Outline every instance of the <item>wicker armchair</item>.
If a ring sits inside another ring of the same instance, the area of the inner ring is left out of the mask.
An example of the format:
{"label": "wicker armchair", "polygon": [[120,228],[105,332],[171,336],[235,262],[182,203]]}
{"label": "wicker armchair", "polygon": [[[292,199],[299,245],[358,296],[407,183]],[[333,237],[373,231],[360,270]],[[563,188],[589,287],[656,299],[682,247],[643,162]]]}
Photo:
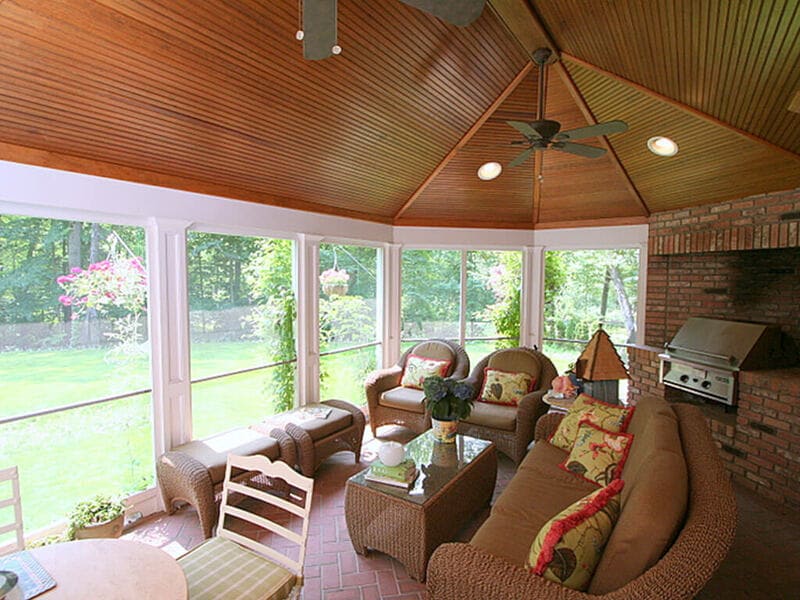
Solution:
{"label": "wicker armchair", "polygon": [[435,339],[418,343],[403,354],[396,365],[387,369],[375,371],[367,377],[365,384],[371,430],[375,436],[377,427],[386,424],[396,424],[405,426],[420,434],[431,427],[431,419],[424,406],[424,394],[421,390],[399,387],[407,359],[412,354],[428,358],[452,361],[446,376],[462,380],[469,372],[469,359],[463,348],[457,344],[446,340]]}
{"label": "wicker armchair", "polygon": [[480,394],[483,384],[486,367],[507,371],[529,373],[535,377],[535,389],[520,400],[518,407],[512,407],[476,402],[470,417],[459,422],[458,429],[460,433],[495,442],[498,448],[518,464],[524,456],[528,445],[533,440],[536,421],[549,409],[541,399],[550,386],[551,381],[558,375],[552,362],[542,353],[531,348],[521,347],[495,351],[482,359],[473,369],[471,375],[466,381],[474,387],[476,398]]}

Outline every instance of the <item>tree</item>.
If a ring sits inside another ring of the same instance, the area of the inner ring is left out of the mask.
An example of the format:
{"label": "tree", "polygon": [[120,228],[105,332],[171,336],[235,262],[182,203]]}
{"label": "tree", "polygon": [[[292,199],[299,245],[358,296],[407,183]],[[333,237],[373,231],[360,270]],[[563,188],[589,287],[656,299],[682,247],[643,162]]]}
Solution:
{"label": "tree", "polygon": [[[635,338],[635,310],[638,274],[638,251],[634,249],[610,250],[547,251],[546,282],[545,337],[584,340],[589,338],[601,322],[610,335],[620,341],[626,341]],[[602,298],[607,274],[611,283],[618,276],[618,284],[614,282],[616,294],[609,299],[604,314]],[[555,285],[556,279],[560,280],[560,285]],[[551,264],[556,268],[551,271]],[[548,301],[548,290],[551,295]]]}

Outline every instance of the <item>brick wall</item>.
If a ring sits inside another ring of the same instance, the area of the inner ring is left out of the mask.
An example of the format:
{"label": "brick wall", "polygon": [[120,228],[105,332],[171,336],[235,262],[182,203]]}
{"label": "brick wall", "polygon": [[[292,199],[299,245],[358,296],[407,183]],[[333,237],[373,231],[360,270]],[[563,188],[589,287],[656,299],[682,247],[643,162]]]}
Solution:
{"label": "brick wall", "polygon": [[[645,395],[657,395],[671,400],[680,399],[681,393],[658,384],[658,352],[689,316],[704,316],[778,324],[800,347],[800,193],[800,189],[706,206],[654,214],[650,220],[647,295],[645,322],[647,347],[629,349],[630,370],[629,397],[633,402]],[[800,369],[786,369],[778,371],[742,372],[740,379],[739,404],[735,415],[726,414],[719,405],[707,407],[705,411],[713,435],[727,468],[736,481],[772,499],[794,507],[800,507]]]}
{"label": "brick wall", "polygon": [[740,379],[739,404],[736,419],[736,434],[732,445],[738,454],[729,468],[735,480],[774,500],[800,509],[800,369],[785,369],[778,371],[754,371],[741,373]]}
{"label": "brick wall", "polygon": [[734,320],[755,320],[778,325],[800,345],[800,248],[696,253],[652,257],[649,263],[646,323],[646,343],[662,348],[664,342],[670,340],[689,316],[709,316]]}
{"label": "brick wall", "polygon": [[647,302],[646,313],[646,343],[658,347],[671,338],[688,316],[715,316],[780,324],[793,338],[800,341],[800,309],[797,301],[800,283],[800,189],[751,197],[739,200],[681,210],[656,213],[650,219]]}
{"label": "brick wall", "polygon": [[800,211],[800,188],[790,191],[754,196],[734,201],[674,211],[655,213],[650,220],[649,252],[651,256],[693,253],[800,247],[800,215],[791,215]]}

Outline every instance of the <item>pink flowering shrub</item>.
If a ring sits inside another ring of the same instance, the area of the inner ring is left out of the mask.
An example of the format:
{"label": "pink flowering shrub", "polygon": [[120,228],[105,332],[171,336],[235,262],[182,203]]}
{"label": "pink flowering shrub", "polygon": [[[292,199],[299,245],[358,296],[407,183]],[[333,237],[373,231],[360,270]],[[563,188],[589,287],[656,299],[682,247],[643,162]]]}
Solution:
{"label": "pink flowering shrub", "polygon": [[101,312],[116,308],[138,315],[145,310],[146,304],[147,274],[139,259],[135,257],[130,259],[118,258],[108,259],[91,264],[85,269],[73,267],[68,274],[59,276],[56,281],[65,292],[57,299],[62,305],[72,307],[75,319],[87,309],[94,309]]}

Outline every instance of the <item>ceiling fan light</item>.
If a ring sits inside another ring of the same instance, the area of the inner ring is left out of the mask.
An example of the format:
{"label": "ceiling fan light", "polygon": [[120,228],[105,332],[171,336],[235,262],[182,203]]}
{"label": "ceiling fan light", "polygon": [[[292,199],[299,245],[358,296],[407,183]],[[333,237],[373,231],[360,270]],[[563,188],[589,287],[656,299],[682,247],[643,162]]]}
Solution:
{"label": "ceiling fan light", "polygon": [[661,136],[656,136],[648,139],[647,146],[650,151],[659,156],[669,157],[676,155],[679,149],[677,143],[669,138]]}
{"label": "ceiling fan light", "polygon": [[492,180],[498,177],[502,171],[502,165],[498,162],[491,161],[493,162],[487,162],[480,166],[477,172],[479,179],[486,181]]}

